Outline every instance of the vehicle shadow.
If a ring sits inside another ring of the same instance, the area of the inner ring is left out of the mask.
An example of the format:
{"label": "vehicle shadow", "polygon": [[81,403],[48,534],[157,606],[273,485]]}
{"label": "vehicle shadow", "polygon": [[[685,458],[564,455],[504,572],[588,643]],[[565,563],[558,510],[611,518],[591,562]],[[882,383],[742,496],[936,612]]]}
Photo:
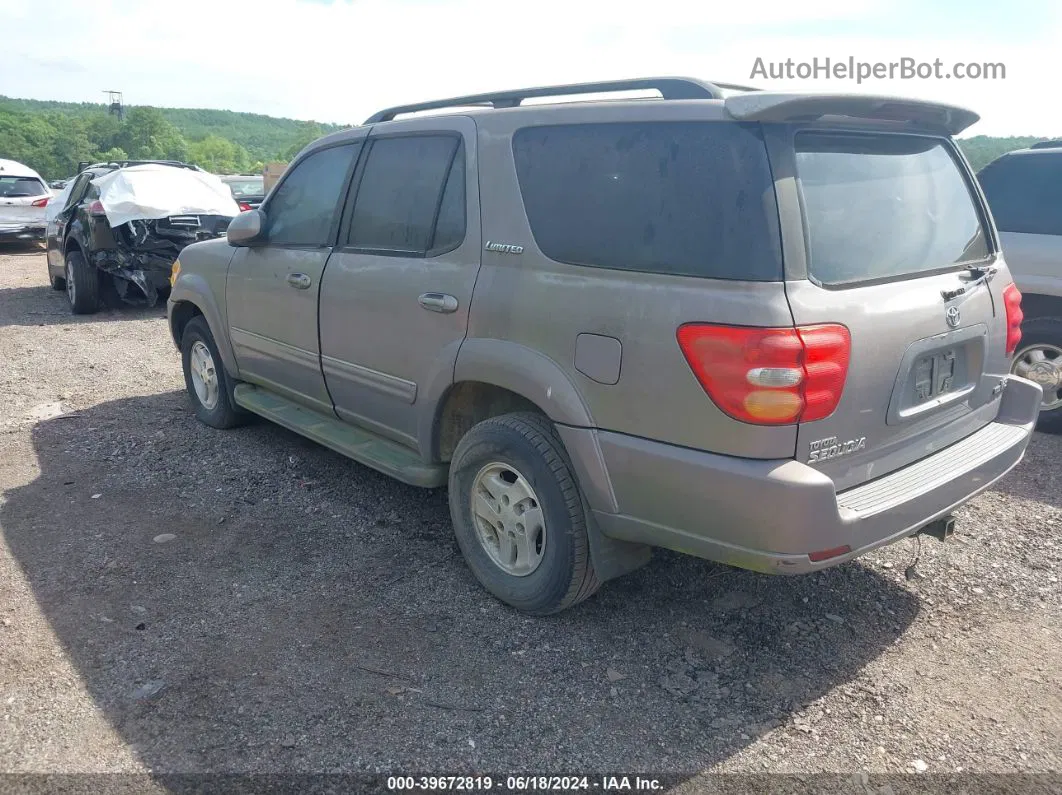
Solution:
{"label": "vehicle shadow", "polygon": [[0,255],[8,255],[39,254],[43,255],[45,251],[43,243],[19,241],[0,241]]}
{"label": "vehicle shadow", "polygon": [[0,306],[0,327],[15,326],[39,326],[132,321],[165,316],[166,309],[165,301],[161,301],[154,307],[146,307],[123,304],[116,298],[111,298],[102,305],[99,312],[89,315],[73,315],[64,292],[55,291],[48,285],[8,288],[4,290],[5,300]]}
{"label": "vehicle shadow", "polygon": [[593,599],[557,617],[524,618],[488,596],[471,578],[452,541],[445,492],[408,488],[265,422],[225,433],[203,427],[191,417],[183,392],[112,401],[34,426],[30,438],[41,474],[31,483],[7,490],[0,512],[0,528],[47,619],[93,699],[125,742],[153,773],[355,772],[378,768],[422,772],[650,772],[688,776],[725,759],[802,707],[854,678],[905,630],[919,611],[918,599],[900,585],[857,563],[800,578],[771,578],[665,552],[632,576],[605,585]]}
{"label": "vehicle shadow", "polygon": [[1059,462],[1062,461],[1062,435],[1037,432],[1032,437],[1024,459],[1017,469],[993,486],[992,490],[1007,495],[1049,506],[1055,508],[1062,509],[1062,467]]}

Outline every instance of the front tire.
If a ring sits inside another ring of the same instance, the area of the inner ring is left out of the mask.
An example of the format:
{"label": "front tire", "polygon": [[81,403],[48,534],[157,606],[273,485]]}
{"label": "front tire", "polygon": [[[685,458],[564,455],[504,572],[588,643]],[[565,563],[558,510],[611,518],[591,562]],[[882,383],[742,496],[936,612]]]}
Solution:
{"label": "front tire", "polygon": [[95,314],[99,309],[100,277],[99,271],[88,263],[80,251],[72,251],[67,254],[65,262],[65,275],[64,282],[69,303],[74,314]]}
{"label": "front tire", "polygon": [[209,327],[202,316],[197,316],[188,322],[181,338],[182,364],[187,390],[194,406],[197,419],[210,427],[225,429],[236,427],[245,421],[246,415],[236,407],[232,400],[232,384],[225,370]]}
{"label": "front tire", "polygon": [[542,615],[557,613],[584,600],[601,587],[591,561],[583,501],[567,455],[549,419],[535,413],[515,413],[492,418],[475,425],[462,439],[454,453],[449,476],[449,502],[457,544],[476,579],[497,598],[524,613]]}
{"label": "front tire", "polygon": [[1044,396],[1037,428],[1041,431],[1053,433],[1062,433],[1062,318],[1040,317],[1025,322],[1022,327],[1022,338],[1012,364],[1012,373],[1040,384],[1044,391]]}

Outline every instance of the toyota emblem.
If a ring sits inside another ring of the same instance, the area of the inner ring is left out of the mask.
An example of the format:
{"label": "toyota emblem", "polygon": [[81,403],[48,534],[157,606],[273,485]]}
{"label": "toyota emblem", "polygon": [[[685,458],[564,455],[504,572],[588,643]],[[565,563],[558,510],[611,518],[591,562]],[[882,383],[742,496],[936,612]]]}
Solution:
{"label": "toyota emblem", "polygon": [[957,306],[951,306],[946,311],[946,321],[948,326],[952,328],[958,327],[961,319],[961,314]]}

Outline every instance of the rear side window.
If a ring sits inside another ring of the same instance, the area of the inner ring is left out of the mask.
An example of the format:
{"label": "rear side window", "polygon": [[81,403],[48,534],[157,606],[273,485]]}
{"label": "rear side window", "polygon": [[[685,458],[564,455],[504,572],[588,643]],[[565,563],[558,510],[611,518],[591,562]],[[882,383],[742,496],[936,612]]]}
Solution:
{"label": "rear side window", "polygon": [[771,281],[783,278],[775,197],[765,146],[757,126],[717,122],[640,122],[587,124],[523,128],[513,136],[513,149],[521,192],[535,242],[547,257],[570,264],[634,271],[737,280]]}
{"label": "rear side window", "polygon": [[31,177],[0,176],[0,197],[13,198],[36,197],[51,194],[46,186],[38,179]]}
{"label": "rear side window", "polygon": [[298,162],[278,187],[267,208],[268,228],[268,239],[271,244],[321,246],[328,245],[331,226],[349,170],[361,147],[360,143],[332,147],[315,152]]}
{"label": "rear side window", "polygon": [[1047,154],[1006,156],[986,166],[978,176],[998,228],[1003,231],[1035,234],[1062,235],[1062,154]]}
{"label": "rear side window", "polygon": [[348,237],[348,245],[361,250],[399,256],[437,255],[456,248],[463,241],[465,233],[465,179],[462,139],[452,134],[379,139],[372,142],[358,190]]}
{"label": "rear side window", "polygon": [[990,252],[976,203],[959,166],[941,139],[915,136],[807,132],[796,135],[796,162],[807,227],[809,272],[816,281],[829,285],[912,276],[987,258]]}

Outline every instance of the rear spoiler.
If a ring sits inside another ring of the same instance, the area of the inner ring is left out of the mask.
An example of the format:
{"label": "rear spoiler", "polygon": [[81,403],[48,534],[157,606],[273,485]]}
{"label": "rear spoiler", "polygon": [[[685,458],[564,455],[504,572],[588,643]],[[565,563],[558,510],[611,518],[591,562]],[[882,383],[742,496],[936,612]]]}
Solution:
{"label": "rear spoiler", "polygon": [[908,122],[918,126],[941,129],[955,136],[979,120],[979,115],[962,107],[920,100],[876,95],[852,94],[806,94],[771,92],[764,91],[733,95],[724,99],[724,107],[733,119],[742,121],[787,122],[814,120],[826,117],[841,117],[888,121]]}

